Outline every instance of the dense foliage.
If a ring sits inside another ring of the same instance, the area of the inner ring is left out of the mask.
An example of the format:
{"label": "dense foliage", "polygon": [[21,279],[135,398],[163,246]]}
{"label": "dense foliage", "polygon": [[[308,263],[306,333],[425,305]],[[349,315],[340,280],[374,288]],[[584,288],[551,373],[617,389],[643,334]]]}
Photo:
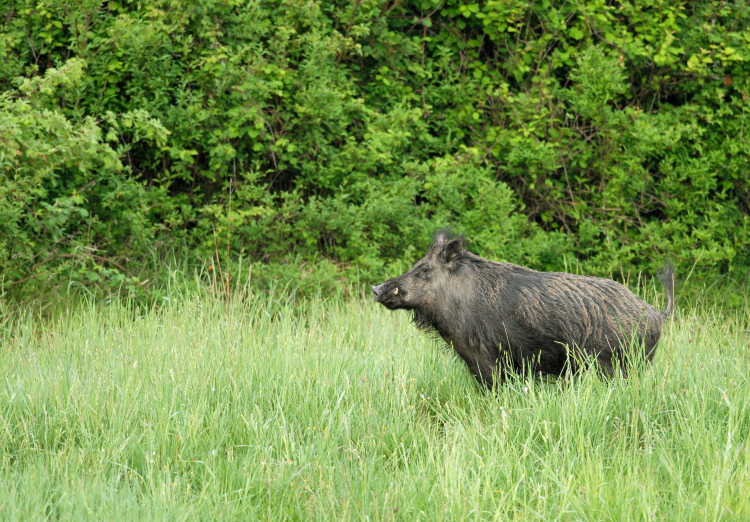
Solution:
{"label": "dense foliage", "polygon": [[0,264],[6,290],[29,292],[73,279],[90,287],[144,289],[142,265],[166,252],[229,269],[240,259],[251,259],[256,274],[320,281],[322,276],[370,280],[417,257],[436,228],[450,224],[468,236],[479,254],[555,270],[579,261],[591,272],[652,269],[667,257],[707,275],[736,271],[742,278],[750,264],[750,145],[744,123],[750,106],[750,7],[743,1],[664,2],[655,0],[569,2],[510,0],[469,3],[456,0],[253,1],[225,0],[178,1],[12,0],[0,5]]}

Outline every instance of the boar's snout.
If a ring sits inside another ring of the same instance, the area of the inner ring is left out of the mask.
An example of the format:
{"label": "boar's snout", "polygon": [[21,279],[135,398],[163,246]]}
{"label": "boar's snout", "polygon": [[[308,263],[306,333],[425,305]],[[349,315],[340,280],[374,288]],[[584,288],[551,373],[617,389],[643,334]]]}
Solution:
{"label": "boar's snout", "polygon": [[377,286],[371,286],[374,295],[375,301],[380,303],[389,308],[396,308],[401,302],[401,298],[404,292],[400,292],[397,281],[391,280]]}

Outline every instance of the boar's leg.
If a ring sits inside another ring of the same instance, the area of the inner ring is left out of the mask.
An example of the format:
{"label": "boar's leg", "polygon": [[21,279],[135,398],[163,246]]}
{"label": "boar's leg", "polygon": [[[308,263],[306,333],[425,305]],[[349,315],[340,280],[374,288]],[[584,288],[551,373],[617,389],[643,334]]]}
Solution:
{"label": "boar's leg", "polygon": [[[464,361],[467,365],[471,373],[481,385],[491,390],[495,383],[495,374],[497,370],[497,362],[488,354],[481,349],[476,349],[471,339],[468,346],[452,343],[454,349]],[[502,373],[497,376],[502,380]]]}
{"label": "boar's leg", "polygon": [[[613,363],[613,353],[609,350],[603,350],[597,354],[596,365],[598,370],[605,376],[609,378],[613,377],[615,373],[615,369]],[[619,365],[622,372],[625,377],[626,375],[626,369],[623,365]]]}
{"label": "boar's leg", "polygon": [[472,361],[465,359],[471,373],[475,378],[479,384],[489,389],[493,388],[494,384],[492,368],[483,361],[476,359]]}

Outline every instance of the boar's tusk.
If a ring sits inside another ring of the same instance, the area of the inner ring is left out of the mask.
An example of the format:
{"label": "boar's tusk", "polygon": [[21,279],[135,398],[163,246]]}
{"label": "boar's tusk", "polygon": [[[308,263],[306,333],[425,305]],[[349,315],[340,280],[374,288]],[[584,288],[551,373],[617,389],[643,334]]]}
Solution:
{"label": "boar's tusk", "polygon": [[393,293],[394,296],[398,295],[398,288],[396,288]]}

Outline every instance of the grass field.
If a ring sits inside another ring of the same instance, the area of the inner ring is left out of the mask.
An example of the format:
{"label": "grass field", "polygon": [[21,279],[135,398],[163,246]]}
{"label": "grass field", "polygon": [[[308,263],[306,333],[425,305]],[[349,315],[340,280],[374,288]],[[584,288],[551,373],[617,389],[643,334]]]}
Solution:
{"label": "grass field", "polygon": [[462,519],[579,520],[750,520],[750,348],[748,310],[723,315],[715,311],[679,311],[666,326],[653,366],[628,380],[602,381],[592,373],[561,381],[520,378],[492,394],[481,393],[461,361],[439,343],[412,328],[406,313],[390,313],[366,299],[308,301],[295,307],[263,297],[228,305],[221,300],[197,293],[166,301],[159,310],[141,310],[121,304],[85,304],[46,323],[18,315],[2,327],[0,402],[0,518],[7,519],[187,520],[198,519],[458,520]]}

